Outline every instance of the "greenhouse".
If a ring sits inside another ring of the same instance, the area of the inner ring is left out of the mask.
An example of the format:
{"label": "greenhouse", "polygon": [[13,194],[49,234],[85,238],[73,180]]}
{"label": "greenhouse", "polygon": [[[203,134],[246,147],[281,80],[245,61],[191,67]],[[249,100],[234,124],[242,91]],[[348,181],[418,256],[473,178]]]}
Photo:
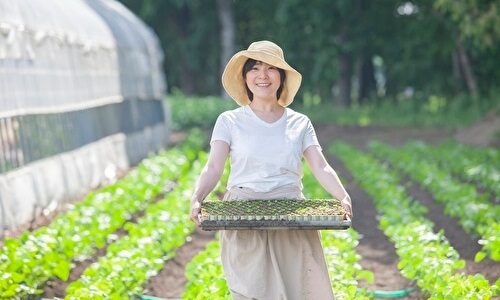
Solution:
{"label": "greenhouse", "polygon": [[114,180],[148,155],[165,146],[169,139],[168,112],[163,101],[166,88],[165,77],[162,70],[163,52],[154,31],[117,1],[105,0],[41,1],[19,0],[5,0],[0,3],[0,231],[29,222],[42,213],[49,213],[64,203],[71,203],[97,187]]}

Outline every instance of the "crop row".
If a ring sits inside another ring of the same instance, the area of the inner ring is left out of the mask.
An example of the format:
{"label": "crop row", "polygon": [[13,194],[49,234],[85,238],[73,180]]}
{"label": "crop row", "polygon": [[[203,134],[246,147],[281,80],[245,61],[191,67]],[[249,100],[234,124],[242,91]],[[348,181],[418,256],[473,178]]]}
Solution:
{"label": "crop row", "polygon": [[[195,227],[189,220],[189,198],[196,178],[207,159],[206,153],[199,151],[204,141],[200,133],[193,132],[183,144],[145,160],[133,171],[122,179],[89,195],[66,212],[61,214],[49,225],[24,234],[16,239],[6,238],[0,252],[0,299],[19,299],[42,293],[40,289],[48,279],[57,278],[66,281],[75,262],[89,258],[97,249],[108,245],[106,254],[85,270],[81,278],[68,286],[66,299],[127,299],[142,295],[144,283],[161,269]],[[433,223],[424,218],[425,208],[409,197],[400,184],[400,175],[376,158],[344,143],[336,143],[329,150],[341,158],[365,191],[372,196],[377,208],[381,213],[380,226],[395,244],[400,258],[399,268],[404,276],[416,281],[419,287],[433,299],[489,299],[500,294],[500,280],[492,287],[482,275],[466,276],[460,273],[465,264],[448,242],[442,232],[433,233]],[[321,238],[334,291],[338,299],[370,299],[375,295],[367,290],[358,288],[358,280],[373,281],[373,274],[359,266],[360,257],[355,250],[359,237],[353,229],[342,231],[321,231]],[[206,250],[199,253],[186,267],[187,284],[183,299],[228,299],[230,296],[220,263],[218,239],[208,244]],[[379,143],[373,143],[370,148],[377,156],[406,171],[416,180],[421,177],[438,201],[450,202],[452,198],[438,198],[438,190],[453,186],[449,193],[463,184],[432,169],[433,163],[422,158],[422,148],[414,149],[415,145],[398,151]],[[466,220],[465,224],[475,221],[472,227],[484,228],[479,231],[485,244],[485,252],[495,256],[500,247],[494,241],[499,232],[498,223],[491,222],[498,213],[487,200],[479,199],[469,199],[475,206],[455,205],[455,211],[463,210],[462,206],[475,209],[467,212],[468,217],[479,211],[483,214]],[[330,197],[314,178],[308,168],[304,168],[304,194],[308,199]],[[213,192],[220,195],[229,174],[227,164],[223,179]],[[114,234],[118,228],[124,228],[128,234],[120,238]],[[447,183],[434,191],[430,188],[433,181]],[[132,217],[142,210],[145,214],[138,220],[132,222]],[[482,210],[485,204],[494,214]],[[417,175],[415,168],[428,172]],[[164,193],[164,199],[155,202]],[[430,157],[438,158],[437,154]]]}
{"label": "crop row", "polygon": [[163,266],[166,260],[172,258],[178,247],[182,245],[194,229],[194,224],[188,219],[190,192],[197,174],[201,171],[206,157],[202,151],[201,156],[192,165],[188,172],[180,175],[177,186],[165,196],[163,200],[148,206],[143,217],[136,222],[128,222],[123,227],[129,234],[124,236],[108,246],[106,255],[86,269],[80,279],[71,283],[68,287],[65,299],[129,299],[143,292],[143,285],[150,277],[155,275]]}
{"label": "crop row", "polygon": [[491,148],[482,148],[466,145],[456,142],[449,142],[441,144],[437,146],[431,146],[422,142],[413,142],[407,144],[405,149],[411,149],[412,153],[418,154],[420,158],[424,159],[429,162],[435,162],[441,167],[449,171],[460,178],[473,183],[492,193],[495,198],[496,202],[500,201],[500,150]]}
{"label": "crop row", "polygon": [[220,256],[219,234],[217,232],[216,239],[207,244],[205,250],[199,252],[185,267],[185,275],[187,279],[187,283],[182,298],[185,299],[197,300],[212,299],[230,299],[231,297],[223,271]]}
{"label": "crop row", "polygon": [[442,231],[434,233],[432,222],[423,216],[427,209],[407,195],[404,188],[399,183],[401,178],[398,173],[390,169],[384,164],[371,155],[362,152],[350,145],[338,142],[332,145],[329,149],[331,153],[340,157],[364,190],[372,197],[376,207],[380,214],[380,227],[395,245],[397,253],[400,258],[398,266],[405,277],[416,281],[421,290],[429,295],[429,299],[489,299],[499,293],[499,282],[494,286],[490,286],[489,282],[482,275],[466,276],[459,272],[465,266],[465,262],[459,258],[459,254],[452,248]]}
{"label": "crop row", "polygon": [[86,198],[76,204],[67,211],[58,215],[48,226],[42,227],[32,232],[26,232],[17,238],[6,238],[0,252],[0,299],[21,299],[31,295],[42,294],[41,288],[46,281],[52,278],[58,278],[64,281],[68,279],[73,263],[85,259],[93,254],[97,248],[103,247],[113,236],[112,234],[136,213],[146,208],[156,197],[172,188],[174,181],[183,168],[190,168],[190,159],[194,159],[191,149],[201,147],[202,142],[200,138],[192,137],[180,146],[143,161],[139,166],[122,179],[95,192],[88,194]]}
{"label": "crop row", "polygon": [[[219,234],[217,233],[215,239],[207,244],[205,250],[199,252],[185,267],[185,274],[187,281],[182,298],[195,300],[214,299],[230,299],[230,293],[222,268],[220,257]],[[230,165],[226,163],[224,172],[222,177],[215,192],[205,198],[209,199],[218,199],[223,192],[228,179]]]}
{"label": "crop row", "polygon": [[[373,283],[374,277],[372,272],[363,269],[359,263],[361,256],[354,250],[359,243],[359,234],[352,228],[350,228],[342,231],[336,230],[325,230],[321,231],[321,241],[323,246],[325,257],[333,290],[337,299],[372,299],[374,294],[366,289],[359,289],[358,282],[363,279],[369,283]],[[310,169],[306,166],[304,169],[304,175],[303,180],[304,188],[303,192],[306,199],[315,198],[327,198],[331,197],[321,186],[314,177]]]}
{"label": "crop row", "polygon": [[[382,159],[389,161],[392,165],[403,171],[407,174],[414,180],[431,192],[436,201],[440,203],[444,206],[444,211],[451,216],[459,219],[462,226],[468,233],[476,237],[480,237],[483,248],[476,256],[476,260],[478,261],[487,256],[496,261],[500,261],[500,223],[498,217],[500,214],[500,206],[492,204],[489,200],[489,194],[481,194],[477,191],[474,185],[455,179],[446,168],[441,167],[432,162],[432,159],[427,160],[422,154],[422,150],[414,144],[409,144],[399,149],[392,148],[379,142],[374,142],[370,144],[370,149]],[[433,158],[432,154],[437,152],[433,151],[426,156]]]}

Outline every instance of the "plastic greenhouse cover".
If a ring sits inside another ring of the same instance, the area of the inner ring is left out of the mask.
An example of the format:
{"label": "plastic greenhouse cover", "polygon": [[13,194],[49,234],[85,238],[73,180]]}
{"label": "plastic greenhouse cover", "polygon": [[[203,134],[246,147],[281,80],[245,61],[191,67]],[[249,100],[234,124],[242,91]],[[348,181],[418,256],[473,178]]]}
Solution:
{"label": "plastic greenhouse cover", "polygon": [[161,99],[165,89],[165,82],[161,67],[163,59],[163,52],[153,31],[136,16],[120,3],[114,0],[1,0],[0,5],[0,117],[24,114],[71,111],[131,99]]}

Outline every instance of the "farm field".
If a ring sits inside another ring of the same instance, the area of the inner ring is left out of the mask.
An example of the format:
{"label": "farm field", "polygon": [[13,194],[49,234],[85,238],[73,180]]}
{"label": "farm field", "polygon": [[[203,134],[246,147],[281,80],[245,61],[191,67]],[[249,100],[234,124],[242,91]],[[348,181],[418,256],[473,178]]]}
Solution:
{"label": "farm field", "polygon": [[[499,151],[476,151],[479,160],[490,159],[488,167],[460,173],[458,162],[449,166],[442,161],[456,151],[444,150],[447,154],[437,151],[454,133],[446,129],[385,128],[329,125],[317,125],[316,130],[329,161],[337,171],[353,199],[354,211],[353,228],[347,231],[324,231],[322,236],[337,299],[371,299],[369,291],[399,291],[402,299],[427,299],[431,294],[440,299],[458,299],[439,296],[451,291],[445,289],[456,284],[454,292],[459,293],[460,287],[471,292],[461,299],[494,299],[500,295],[500,241],[498,177],[490,182],[484,179],[499,175]],[[83,201],[88,206],[80,205],[61,213],[58,217],[69,216],[74,210],[89,218],[86,222],[74,217],[73,228],[57,229],[57,217],[30,233],[4,242],[0,255],[0,298],[26,298],[29,293],[44,298],[91,299],[116,299],[144,295],[165,298],[193,298],[207,292],[211,295],[225,295],[225,285],[217,263],[217,233],[197,230],[187,217],[189,195],[197,175],[206,158],[203,141],[186,141],[180,132],[178,144],[155,158],[148,160],[121,180],[128,180],[128,187],[107,187]],[[304,194],[309,198],[325,196],[306,173]],[[473,166],[475,157],[469,153],[455,159],[470,162],[469,169]],[[436,177],[445,184],[436,188],[430,184],[441,170],[446,177]],[[108,203],[129,203],[123,206],[113,205],[113,213],[106,213]],[[222,194],[222,185],[217,187],[213,197]],[[412,170],[411,161],[427,164],[425,169],[420,163]],[[133,196],[113,199],[112,194]],[[65,231],[75,237],[65,240]],[[431,173],[419,173],[413,170],[427,170]],[[90,201],[98,201],[100,210]],[[424,142],[425,148],[413,141]],[[451,194],[455,186],[459,194]],[[27,274],[24,279],[15,274]],[[475,263],[475,256],[483,260]],[[17,283],[17,290],[9,289]],[[462,149],[455,143],[453,149]],[[141,192],[132,193],[141,186]],[[90,232],[86,237],[80,232]],[[411,239],[419,241],[412,245]],[[454,200],[456,205],[447,205]],[[200,270],[208,270],[208,275]]]}

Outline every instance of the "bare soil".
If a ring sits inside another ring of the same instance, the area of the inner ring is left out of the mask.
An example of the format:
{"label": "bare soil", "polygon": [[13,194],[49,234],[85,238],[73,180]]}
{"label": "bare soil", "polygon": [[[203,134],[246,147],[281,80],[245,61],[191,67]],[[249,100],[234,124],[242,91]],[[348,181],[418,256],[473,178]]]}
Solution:
{"label": "bare soil", "polygon": [[461,142],[475,145],[480,146],[496,147],[500,147],[500,104],[498,106],[492,109],[478,122],[472,126],[460,129],[455,134],[455,139]]}

